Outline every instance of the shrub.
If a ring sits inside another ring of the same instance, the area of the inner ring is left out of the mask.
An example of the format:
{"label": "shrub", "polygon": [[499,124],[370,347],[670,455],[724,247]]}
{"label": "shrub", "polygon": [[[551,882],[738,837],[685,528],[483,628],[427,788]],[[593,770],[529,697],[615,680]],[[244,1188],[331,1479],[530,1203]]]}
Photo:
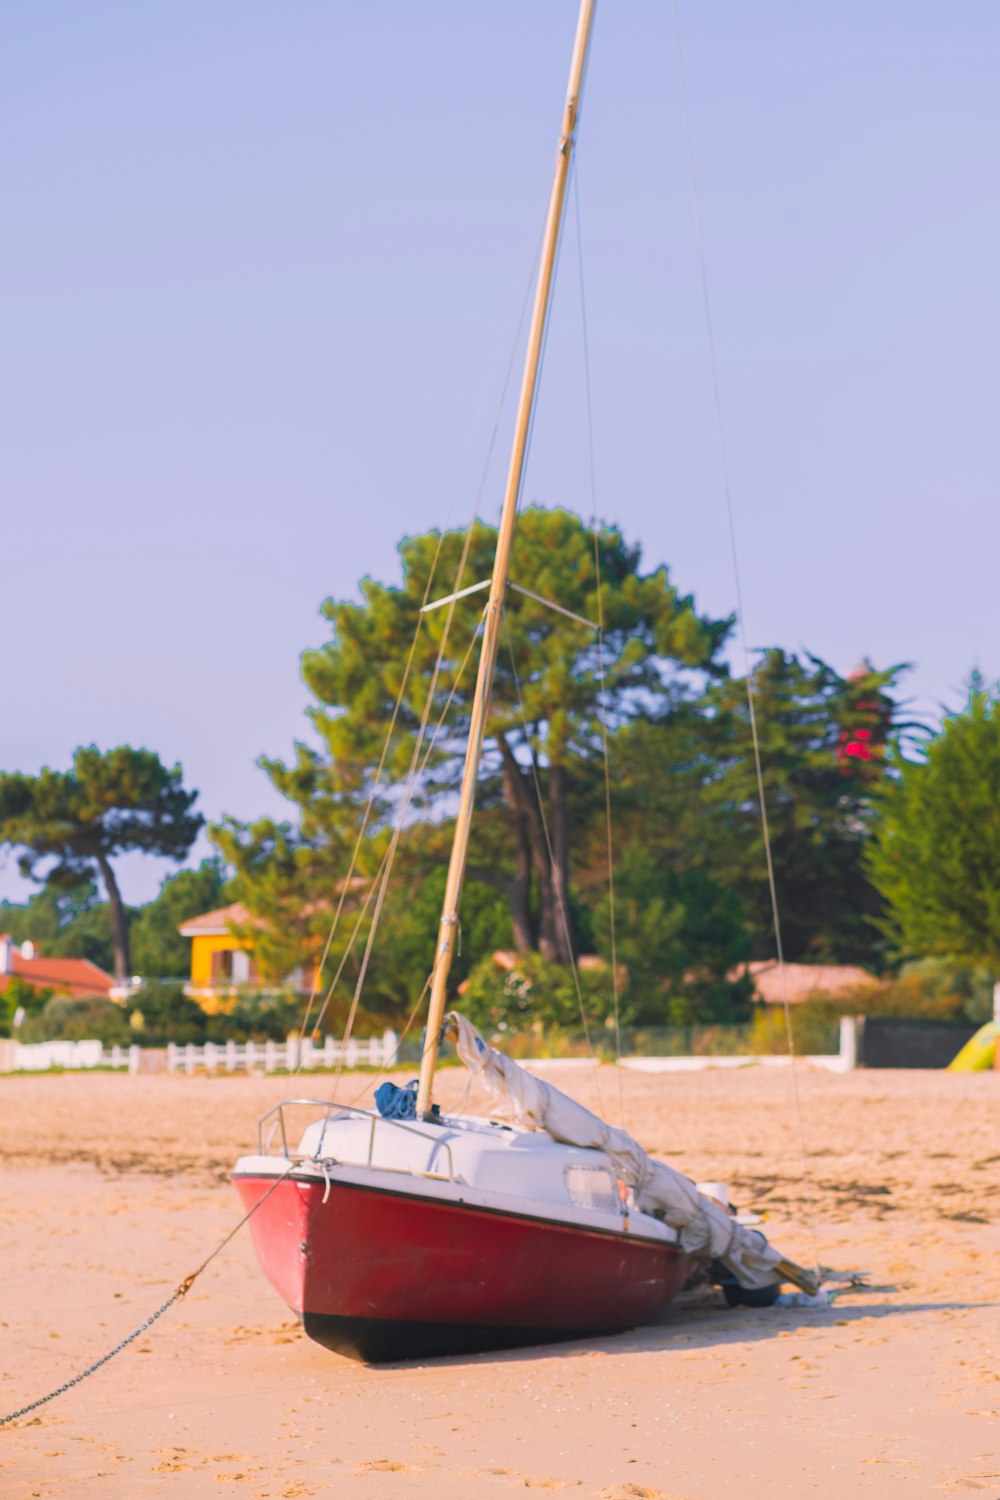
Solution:
{"label": "shrub", "polygon": [[[13,1031],[13,1017],[20,1007],[26,1012],[26,1018],[40,1015],[48,1001],[54,997],[54,991],[50,988],[36,987],[17,974],[9,976],[6,987],[0,994],[0,1036],[10,1036]],[[23,1039],[20,1029],[17,1038]]]}
{"label": "shrub", "polygon": [[[927,960],[905,966],[897,977],[853,987],[833,996],[818,992],[791,1006],[792,1035],[797,1053],[822,1053],[836,1051],[839,1018],[844,1015],[950,1021],[954,1020],[987,1021],[992,1013],[992,988],[986,971],[939,960]],[[787,1037],[783,1007],[759,1005],[753,1019],[750,1043],[752,1052],[763,1055],[787,1053]]]}
{"label": "shrub", "polygon": [[27,1017],[17,1034],[19,1041],[26,1043],[55,1040],[98,1040],[104,1045],[127,1044],[135,1039],[127,1016],[116,1003],[100,998],[86,998],[76,999],[56,996],[47,1002],[41,1014]]}
{"label": "shrub", "polygon": [[206,1039],[208,1018],[198,1003],[185,995],[181,984],[160,984],[152,983],[143,987],[131,998],[133,1040],[143,1046],[165,1046],[168,1042],[185,1043],[201,1043]]}
{"label": "shrub", "polygon": [[[546,962],[539,954],[518,955],[513,969],[500,968],[492,957],[482,960],[473,970],[461,995],[460,1008],[477,1027],[489,1034],[529,1031],[543,1026],[547,1033],[560,1029],[579,1032],[581,1027],[580,1004],[571,969]],[[598,968],[580,968],[579,977],[585,1012],[591,1025],[601,1028],[613,1008],[610,975],[602,965]]]}
{"label": "shrub", "polygon": [[133,1030],[132,1039],[145,1046],[165,1046],[168,1042],[191,1043],[283,1039],[302,1023],[302,1005],[300,998],[284,992],[266,993],[249,992],[239,996],[231,1011],[209,1015],[195,1000],[187,996],[179,983],[153,983],[144,986],[132,999]]}

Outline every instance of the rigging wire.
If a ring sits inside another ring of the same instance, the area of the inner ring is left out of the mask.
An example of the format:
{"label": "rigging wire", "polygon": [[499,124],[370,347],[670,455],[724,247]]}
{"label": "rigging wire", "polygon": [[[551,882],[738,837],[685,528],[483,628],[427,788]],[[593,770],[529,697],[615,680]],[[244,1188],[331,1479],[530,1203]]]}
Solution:
{"label": "rigging wire", "polygon": [[[344,906],[363,841],[368,828],[411,670],[424,617],[423,612],[419,612],[404,671],[361,824],[354,843],[347,873],[342,884],[337,905],[318,965],[314,966],[313,980],[302,1026],[302,1036],[309,1035],[309,1023]],[[460,587],[475,525],[478,517],[508,395],[517,354],[530,304],[531,293],[541,253],[543,230],[538,239],[494,415],[493,423],[474,499],[473,513],[467,528],[464,548],[453,588],[456,593]],[[453,495],[437,543],[421,601],[421,607],[427,604],[443,546],[444,537],[458,496]],[[313,1034],[317,1032],[335,986],[342,972],[342,961],[313,1028]],[[449,614],[445,636],[452,620]],[[355,932],[348,947],[353,946]]]}
{"label": "rigging wire", "polygon": [[[481,629],[481,621],[471,639],[422,760],[420,755],[430,707],[433,701],[441,662],[440,654],[429,688],[420,730],[415,744],[402,804],[398,812],[396,825],[378,874],[369,892],[378,884],[378,897],[343,1037],[345,1044],[351,1037],[388,886],[392,865],[415,788],[427,767],[439,734],[465,671]],[[346,960],[346,954],[324,1003],[324,1009],[317,1021],[317,1030]],[[345,1055],[342,1051],[333,1076],[335,1085],[343,1068]],[[351,937],[352,945],[362,922],[368,903],[367,899]]]}
{"label": "rigging wire", "polygon": [[[736,597],[739,635],[745,668],[748,712],[778,968],[784,981],[785,964],[780,914],[768,819],[750,654],[747,637],[729,464],[708,279],[688,98],[678,0],[672,0],[672,7],[681,108],[688,161],[690,185],[703,305],[709,351],[715,420]],[[798,1071],[787,985],[782,982],[782,997],[803,1180],[810,1181]],[[819,1271],[819,1259],[816,1229],[810,1214],[806,1219],[812,1242],[814,1264]]]}
{"label": "rigging wire", "polygon": [[[471,638],[431,738],[412,784],[408,778],[407,787],[397,820],[397,829],[384,854],[378,870],[370,886],[345,952],[342,956],[336,973],[327,991],[314,1028],[314,1036],[318,1032],[359,932],[375,889],[382,890],[387,879],[386,866],[390,862],[390,851],[394,852],[412,796],[412,788],[425,772],[439,735],[463,677],[482,627],[481,620]],[[357,1005],[351,1011],[348,1027],[342,1040],[346,1043],[350,1036]],[[433,681],[429,693],[428,704],[435,690]],[[414,751],[418,756],[421,747],[419,739]]]}
{"label": "rigging wire", "polygon": [[[416,779],[425,770],[481,629],[481,622],[473,634],[421,764],[417,765],[451,623],[450,617],[446,624],[415,747],[406,792],[392,840],[383,857],[379,872],[370,886],[349,943],[316,1023],[317,1030],[361,925],[373,891],[379,883],[379,893],[344,1039],[349,1040],[391,872],[392,860]],[[27,1405],[0,1418],[0,1427],[14,1422],[73,1388],[101,1368],[138,1338],[171,1307],[185,1296],[196,1280],[270,1197],[296,1165],[291,1161],[287,1167],[191,1273],[183,1280],[164,1303],[108,1352],[63,1384]],[[433,968],[408,1018],[397,1045],[397,1052],[414,1021],[433,979]],[[300,1047],[294,1074],[302,1069],[305,1051]],[[343,1050],[334,1077],[334,1091],[343,1067]],[[367,1080],[358,1098],[372,1086],[372,1079]],[[471,536],[471,526],[467,535],[463,567]],[[385,1072],[382,1067],[375,1081]],[[332,940],[332,930],[326,951]]]}
{"label": "rigging wire", "polygon": [[579,157],[574,160],[573,187],[580,303],[592,524],[597,612],[598,719],[602,741],[609,918],[609,932],[620,1125],[625,1129],[625,1109],[621,1057],[620,979],[617,958],[617,944],[610,762],[607,722],[608,716],[603,599],[603,578],[600,553],[600,527],[598,517],[592,393],[584,270],[582,224],[579,189]]}
{"label": "rigging wire", "polygon": [[[518,709],[527,744],[530,750],[530,768],[550,867],[554,868],[556,862],[535,755],[531,745],[531,733],[524,706],[521,684],[516,665],[505,608],[502,615],[504,637],[510,662]],[[595,1065],[594,1079],[600,1112],[603,1116],[604,1109],[599,1077],[599,1060],[594,1049],[579,974],[579,968],[573,946],[569,918],[562,881],[554,882],[556,903],[570,964],[586,1044],[592,1061]]]}

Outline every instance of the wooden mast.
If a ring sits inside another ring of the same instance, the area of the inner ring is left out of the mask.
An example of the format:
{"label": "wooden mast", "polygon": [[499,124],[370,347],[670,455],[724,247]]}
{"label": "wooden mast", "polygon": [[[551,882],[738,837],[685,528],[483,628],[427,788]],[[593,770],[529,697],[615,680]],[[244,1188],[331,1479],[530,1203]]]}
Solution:
{"label": "wooden mast", "polygon": [[496,660],[512,544],[551,296],[553,278],[596,0],[581,0],[567,95],[546,222],[542,252],[489,597],[484,613],[484,630],[458,810],[441,917],[417,1099],[417,1116],[428,1116],[458,924],[458,916],[480,760]]}

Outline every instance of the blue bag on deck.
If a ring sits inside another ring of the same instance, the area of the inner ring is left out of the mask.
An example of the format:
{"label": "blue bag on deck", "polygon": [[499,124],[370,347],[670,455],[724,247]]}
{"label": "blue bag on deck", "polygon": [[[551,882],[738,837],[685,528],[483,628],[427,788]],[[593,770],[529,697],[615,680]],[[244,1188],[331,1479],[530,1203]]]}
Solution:
{"label": "blue bag on deck", "polygon": [[[416,1098],[419,1080],[414,1079],[404,1087],[400,1087],[390,1081],[383,1082],[375,1091],[374,1099],[379,1114],[386,1119],[403,1121],[416,1119]],[[432,1105],[431,1114],[434,1119],[440,1119],[439,1105]]]}

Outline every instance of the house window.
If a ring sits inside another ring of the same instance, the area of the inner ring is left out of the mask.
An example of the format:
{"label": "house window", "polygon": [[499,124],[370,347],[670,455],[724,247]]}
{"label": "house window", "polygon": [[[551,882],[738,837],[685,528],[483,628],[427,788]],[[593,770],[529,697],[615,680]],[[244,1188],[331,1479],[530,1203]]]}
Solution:
{"label": "house window", "polygon": [[211,977],[213,982],[228,981],[233,980],[235,950],[222,950],[211,953]]}

